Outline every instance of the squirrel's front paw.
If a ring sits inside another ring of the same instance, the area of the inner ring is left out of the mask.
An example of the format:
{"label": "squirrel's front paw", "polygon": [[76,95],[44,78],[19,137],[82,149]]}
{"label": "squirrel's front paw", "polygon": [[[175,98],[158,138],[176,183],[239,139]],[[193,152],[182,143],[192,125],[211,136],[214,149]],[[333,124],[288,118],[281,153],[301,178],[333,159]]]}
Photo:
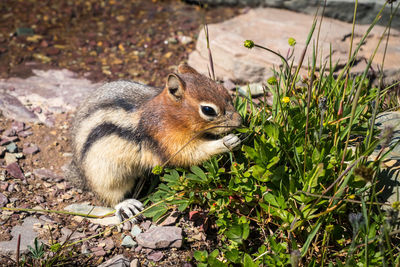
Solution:
{"label": "squirrel's front paw", "polygon": [[[142,203],[139,201],[135,199],[126,199],[115,206],[116,211],[115,214],[117,217],[121,222],[129,218],[133,217],[137,214],[141,212],[144,208]],[[139,218],[133,218],[131,221],[134,223],[138,221],[138,219],[142,217],[141,215]]]}
{"label": "squirrel's front paw", "polygon": [[226,136],[222,139],[224,145],[230,150],[232,150],[240,144],[240,140],[239,137],[233,134],[230,134]]}

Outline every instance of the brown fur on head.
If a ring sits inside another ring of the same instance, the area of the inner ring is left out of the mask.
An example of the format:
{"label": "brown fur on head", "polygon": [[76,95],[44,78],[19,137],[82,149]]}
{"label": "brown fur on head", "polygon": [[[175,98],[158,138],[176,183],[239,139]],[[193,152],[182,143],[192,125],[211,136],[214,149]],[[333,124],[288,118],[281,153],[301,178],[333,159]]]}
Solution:
{"label": "brown fur on head", "polygon": [[182,157],[176,156],[170,163],[176,166],[189,166],[198,163],[200,159],[192,154],[197,152],[199,146],[206,141],[214,140],[217,135],[227,133],[240,126],[242,121],[240,116],[235,110],[230,96],[228,92],[223,86],[200,74],[192,68],[186,65],[180,65],[178,69],[178,73],[169,74],[166,81],[166,85],[162,93],[147,103],[142,116],[142,120],[147,122],[144,125],[149,135],[158,142],[162,154],[164,158],[168,158],[183,147],[186,149],[178,154]]}
{"label": "brown fur on head", "polygon": [[165,92],[170,98],[169,104],[174,107],[180,116],[177,119],[188,126],[192,131],[197,132],[206,130],[207,132],[215,135],[229,132],[233,129],[241,125],[241,117],[235,110],[232,103],[232,99],[227,90],[221,85],[201,74],[186,64],[181,64],[178,68],[178,74],[173,73],[168,76],[166,85]]}

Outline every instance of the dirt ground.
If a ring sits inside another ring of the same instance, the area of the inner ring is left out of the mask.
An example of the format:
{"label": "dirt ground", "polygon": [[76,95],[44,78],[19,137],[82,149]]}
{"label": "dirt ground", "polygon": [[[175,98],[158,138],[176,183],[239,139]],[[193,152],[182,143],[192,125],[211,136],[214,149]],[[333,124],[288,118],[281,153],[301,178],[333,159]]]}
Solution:
{"label": "dirt ground", "polygon": [[[189,54],[195,47],[196,37],[204,22],[211,23],[222,21],[244,11],[237,8],[216,8],[210,9],[177,1],[140,0],[136,1],[123,0],[119,1],[78,0],[74,1],[2,0],[0,4],[0,78],[19,77],[30,77],[32,69],[68,69],[95,82],[102,82],[120,79],[130,79],[161,87],[167,75],[181,62],[186,60]],[[95,205],[101,204],[92,194],[74,188],[63,179],[65,167],[71,157],[71,149],[69,145],[69,135],[70,121],[74,113],[65,113],[55,117],[54,127],[49,127],[42,124],[26,124],[24,131],[32,132],[25,137],[21,135],[15,142],[22,157],[17,162],[24,175],[22,179],[15,178],[7,171],[4,156],[0,156],[0,190],[9,200],[8,207],[28,208],[39,207],[46,209],[59,210],[72,203],[87,201]],[[96,265],[118,254],[124,254],[128,259],[139,258],[144,266],[182,266],[186,263],[190,267],[193,249],[208,248],[212,245],[211,241],[196,240],[192,242],[184,242],[183,249],[164,251],[164,259],[154,264],[146,258],[146,251],[137,252],[121,247],[121,233],[114,231],[111,235],[92,239],[76,246],[77,258],[70,258],[64,263],[75,264]],[[63,228],[78,229],[87,236],[103,231],[107,227],[95,227],[86,220],[82,221],[73,216],[50,213],[45,215],[36,213],[32,216],[45,216],[53,226],[51,230],[42,228],[40,237],[46,240],[61,238]],[[33,215],[27,212],[10,212],[2,215],[0,222],[0,241],[10,240],[12,226],[19,224],[25,217]],[[80,254],[83,245],[89,248],[99,247],[100,242],[112,239],[113,248],[88,258]],[[15,122],[0,115],[0,135],[15,126]],[[191,232],[198,233],[198,229],[191,225],[184,219],[187,215],[181,214],[181,225],[185,227],[187,236]],[[23,152],[30,143],[35,145],[41,150],[32,154]],[[0,257],[0,265],[13,265],[12,261],[6,257]],[[46,169],[46,175],[41,174],[40,169]]]}

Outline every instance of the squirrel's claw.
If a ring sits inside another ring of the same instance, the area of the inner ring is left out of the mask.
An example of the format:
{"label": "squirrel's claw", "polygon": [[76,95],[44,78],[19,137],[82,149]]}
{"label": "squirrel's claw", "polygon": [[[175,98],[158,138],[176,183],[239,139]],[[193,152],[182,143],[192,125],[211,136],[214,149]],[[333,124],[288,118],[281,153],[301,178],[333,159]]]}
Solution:
{"label": "squirrel's claw", "polygon": [[[144,209],[143,204],[139,201],[135,199],[126,199],[115,206],[116,211],[115,214],[117,217],[121,222],[129,218],[130,218],[139,213]],[[142,219],[143,216],[139,215],[131,220],[129,220],[135,223],[139,220],[137,219]]]}
{"label": "squirrel's claw", "polygon": [[239,137],[234,134],[230,134],[226,136],[222,139],[223,143],[229,150],[232,150],[240,144],[241,142],[239,138]]}

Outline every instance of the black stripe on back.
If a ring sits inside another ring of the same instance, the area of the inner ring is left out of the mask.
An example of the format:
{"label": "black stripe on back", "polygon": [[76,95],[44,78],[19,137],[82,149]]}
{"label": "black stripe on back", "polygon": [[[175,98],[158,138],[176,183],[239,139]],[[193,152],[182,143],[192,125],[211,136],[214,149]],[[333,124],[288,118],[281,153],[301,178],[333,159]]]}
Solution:
{"label": "black stripe on back", "polygon": [[102,103],[91,108],[89,110],[85,116],[82,118],[86,118],[88,117],[92,114],[99,110],[112,109],[121,109],[129,113],[136,111],[138,107],[134,104],[127,101],[121,98],[117,98],[112,101]]}
{"label": "black stripe on back", "polygon": [[104,109],[112,107],[113,108],[120,108],[128,112],[134,111],[136,109],[136,105],[130,103],[124,99],[120,98],[117,98],[112,101],[112,102],[100,104],[97,108],[98,109]]}
{"label": "black stripe on back", "polygon": [[[143,142],[146,142],[146,145],[151,147],[150,148],[155,151],[161,151],[161,150],[158,144],[152,137],[145,133],[144,129],[138,130],[141,128],[133,129],[119,126],[109,122],[106,122],[99,125],[92,130],[88,136],[81,152],[81,160],[83,160],[92,145],[98,140],[104,137],[111,135],[116,135],[121,138],[139,145],[140,148]],[[159,155],[163,158],[163,155]]]}

